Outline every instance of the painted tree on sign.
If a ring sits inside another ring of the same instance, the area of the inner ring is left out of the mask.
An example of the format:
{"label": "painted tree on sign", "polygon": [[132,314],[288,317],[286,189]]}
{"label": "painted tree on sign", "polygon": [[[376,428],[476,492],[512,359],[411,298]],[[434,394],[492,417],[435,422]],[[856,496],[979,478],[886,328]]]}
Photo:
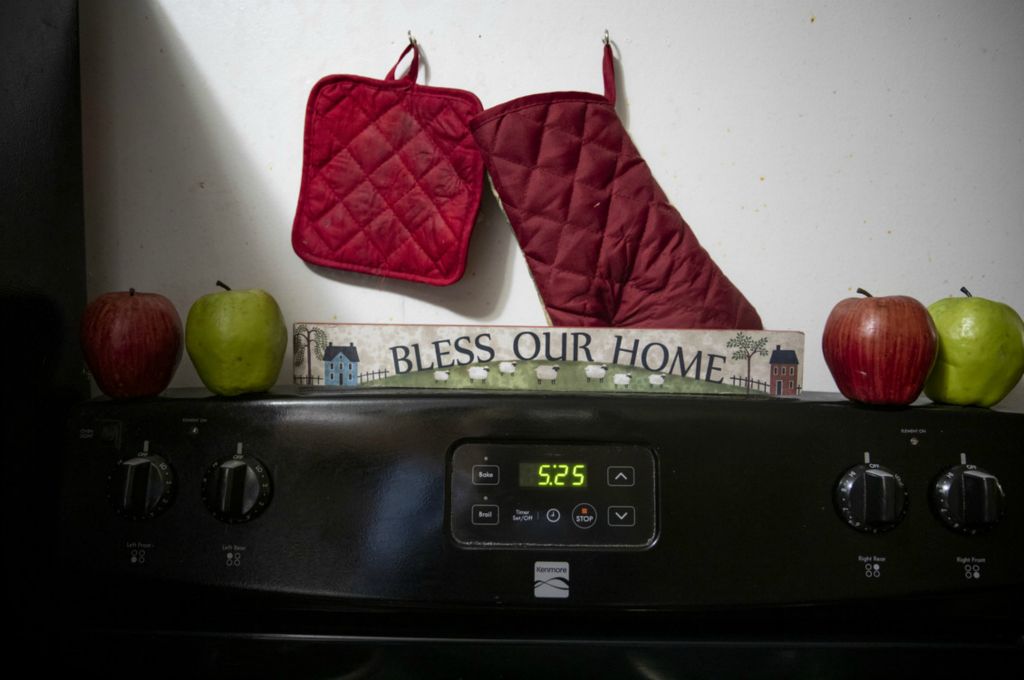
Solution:
{"label": "painted tree on sign", "polygon": [[747,373],[746,378],[746,384],[747,392],[750,392],[751,376],[751,360],[753,356],[768,356],[768,352],[765,348],[769,339],[765,336],[755,341],[753,337],[741,331],[733,338],[726,343],[726,348],[735,348],[735,352],[730,356],[734,360],[746,360]]}
{"label": "painted tree on sign", "polygon": [[312,359],[323,360],[325,350],[327,346],[327,336],[324,330],[318,327],[301,324],[295,328],[294,337],[294,366],[298,367],[302,365],[304,358],[307,369],[306,384],[311,384],[312,378]]}

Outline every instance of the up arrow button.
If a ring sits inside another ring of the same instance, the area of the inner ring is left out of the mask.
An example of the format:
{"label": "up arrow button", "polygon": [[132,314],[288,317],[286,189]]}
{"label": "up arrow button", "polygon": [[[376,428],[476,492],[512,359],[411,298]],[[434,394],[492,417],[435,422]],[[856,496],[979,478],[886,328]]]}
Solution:
{"label": "up arrow button", "polygon": [[609,466],[607,469],[607,482],[609,486],[626,487],[631,487],[635,485],[635,468],[631,466]]}

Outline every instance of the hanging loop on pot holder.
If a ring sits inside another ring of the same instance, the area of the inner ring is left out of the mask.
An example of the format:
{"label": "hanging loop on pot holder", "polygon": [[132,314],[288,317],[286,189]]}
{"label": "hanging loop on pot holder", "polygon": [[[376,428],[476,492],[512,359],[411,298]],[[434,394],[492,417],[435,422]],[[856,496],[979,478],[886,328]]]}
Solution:
{"label": "hanging loop on pot holder", "polygon": [[[467,124],[483,108],[475,95],[467,91],[418,85],[419,47],[410,34],[410,42],[383,81],[354,75],[331,75],[320,80],[311,91],[307,105],[301,187],[292,232],[293,249],[304,261],[321,266],[445,286],[459,280],[464,274],[470,237],[479,206],[483,179],[483,161]],[[400,78],[394,77],[399,66],[411,52],[409,70]]]}
{"label": "hanging loop on pot holder", "polygon": [[605,96],[614,108],[616,101],[616,85],[614,71],[614,63],[612,50],[608,31],[605,31],[605,35],[603,40],[604,46],[603,65],[603,76]]}
{"label": "hanging loop on pot holder", "polygon": [[403,51],[395,64],[387,74],[385,78],[386,81],[394,81],[396,70],[409,52],[412,51],[413,55],[412,60],[407,72],[400,80],[415,83],[418,75],[419,61],[419,52],[418,45],[415,40],[410,36],[410,43]]}

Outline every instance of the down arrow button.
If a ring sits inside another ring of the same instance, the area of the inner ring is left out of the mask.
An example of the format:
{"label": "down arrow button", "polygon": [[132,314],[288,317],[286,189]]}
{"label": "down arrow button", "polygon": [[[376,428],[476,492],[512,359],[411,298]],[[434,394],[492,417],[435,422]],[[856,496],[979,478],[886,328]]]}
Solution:
{"label": "down arrow button", "polygon": [[631,527],[636,525],[636,511],[634,506],[610,506],[608,510],[608,526]]}

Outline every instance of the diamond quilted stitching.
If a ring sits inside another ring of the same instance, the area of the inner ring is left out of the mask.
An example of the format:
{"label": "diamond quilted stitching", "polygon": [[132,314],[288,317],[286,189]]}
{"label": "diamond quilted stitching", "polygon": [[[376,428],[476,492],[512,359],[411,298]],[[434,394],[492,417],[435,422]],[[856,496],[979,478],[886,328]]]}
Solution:
{"label": "diamond quilted stitching", "polygon": [[351,213],[345,208],[343,203],[337,202],[333,211],[338,213],[339,221],[328,224],[318,223],[315,231],[330,248],[331,252],[346,253],[349,258],[358,255],[362,260],[370,257],[387,258],[384,253],[366,237],[362,226],[351,217]]}
{"label": "diamond quilted stitching", "polygon": [[383,163],[394,155],[394,151],[387,137],[380,131],[376,125],[371,124],[347,146],[346,151],[354,157],[367,175],[371,173]]}
{"label": "diamond quilted stitching", "polygon": [[[756,313],[714,265],[655,181],[611,107],[594,96],[551,93],[501,107],[501,111],[481,116],[474,130],[479,144],[484,149],[493,180],[520,242],[554,324],[617,325],[673,324],[672,318],[698,319],[697,327],[727,327],[742,318],[748,328],[761,326]],[[509,131],[538,136],[534,140],[508,139]]]}
{"label": "diamond quilted stitching", "polygon": [[437,211],[432,208],[430,202],[423,200],[421,190],[416,186],[411,192],[394,204],[392,211],[402,225],[402,229],[410,241],[427,254],[435,263],[438,269],[442,271],[451,263],[448,259],[452,251],[448,247],[452,240],[450,229]]}
{"label": "diamond quilted stitching", "polygon": [[544,137],[545,141],[542,154],[538,160],[537,166],[547,171],[566,178],[572,178],[579,166],[582,140],[577,136],[558,128],[548,129]]}
{"label": "diamond quilted stitching", "polygon": [[524,230],[524,235],[520,242],[525,253],[544,266],[552,266],[558,254],[559,240],[565,224],[560,221],[535,215],[524,219],[520,222],[530,227]]}
{"label": "diamond quilted stitching", "polygon": [[580,182],[595,187],[608,187],[609,194],[616,173],[618,157],[616,153],[600,145],[586,144],[581,147],[578,169],[575,175],[575,179]]}
{"label": "diamond quilted stitching", "polygon": [[[402,231],[393,228],[394,216],[388,208],[367,225],[365,229],[366,236],[384,253],[394,254],[410,240]],[[429,253],[423,252],[427,259],[431,261],[431,270],[437,267]],[[386,258],[389,262],[393,255]]]}
{"label": "diamond quilted stitching", "polygon": [[496,147],[493,151],[494,156],[514,163],[518,163],[530,167],[535,166],[543,139],[543,120],[536,120],[527,115],[511,114],[498,121],[496,133]]}
{"label": "diamond quilted stitching", "polygon": [[392,149],[401,148],[405,146],[421,133],[421,128],[414,116],[398,105],[390,108],[372,124],[379,131],[386,130],[386,145]]}
{"label": "diamond quilted stitching", "polygon": [[317,219],[331,209],[334,203],[357,188],[365,180],[361,168],[351,155],[344,150],[335,155],[322,171],[311,176],[309,180],[310,194],[306,204],[307,210],[307,215],[313,219]]}
{"label": "diamond quilted stitching", "polygon": [[[401,162],[406,171],[412,175],[417,187],[422,190],[423,186],[413,170],[408,167],[402,159],[402,147],[396,148],[392,146],[391,150],[395,158]],[[406,236],[417,244],[419,250],[423,250],[422,244],[418,242],[416,234],[410,231],[400,219],[392,223],[392,227],[399,227],[404,231]],[[421,134],[425,135],[424,129],[418,128],[417,133],[406,139],[406,146],[420,137]],[[442,213],[438,209],[437,213],[441,218],[440,222],[450,233],[454,234],[454,232],[448,224]],[[441,154],[429,154],[433,163],[443,162],[444,158]],[[381,137],[385,143],[390,145],[390,139],[381,132]],[[435,257],[433,260],[435,268],[441,268]],[[375,122],[370,125],[379,129],[379,125]],[[393,203],[388,200],[389,206]]]}
{"label": "diamond quilted stitching", "polygon": [[471,95],[460,96],[456,90],[433,96],[430,88],[397,88],[341,79],[338,83],[325,83],[312,102],[307,125],[307,149],[303,183],[293,239],[298,253],[319,263],[431,282],[450,283],[462,272],[470,228],[478,206],[483,162],[468,132],[468,119],[479,112],[479,105]]}
{"label": "diamond quilted stitching", "polygon": [[380,193],[389,206],[393,206],[401,199],[411,192],[416,186],[416,181],[408,172],[400,160],[396,156],[391,156],[367,177],[376,191]]}

